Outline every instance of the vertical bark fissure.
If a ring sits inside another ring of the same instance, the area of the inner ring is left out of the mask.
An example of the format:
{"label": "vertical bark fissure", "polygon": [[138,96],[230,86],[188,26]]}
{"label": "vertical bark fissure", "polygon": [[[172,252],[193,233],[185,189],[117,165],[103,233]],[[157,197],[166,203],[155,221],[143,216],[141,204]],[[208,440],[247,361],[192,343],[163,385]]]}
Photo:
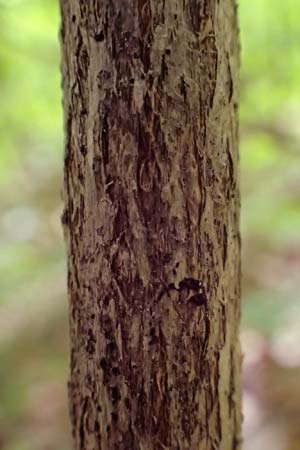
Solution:
{"label": "vertical bark fissure", "polygon": [[238,153],[238,127],[237,122],[239,50],[235,0],[89,0],[61,0],[62,24],[61,28],[65,124],[65,209],[63,217],[68,253],[68,285],[70,304],[71,370],[69,393],[74,440],[76,450],[158,450],[235,450],[240,448],[240,404],[239,381],[240,357],[238,338],[240,307],[240,265]]}

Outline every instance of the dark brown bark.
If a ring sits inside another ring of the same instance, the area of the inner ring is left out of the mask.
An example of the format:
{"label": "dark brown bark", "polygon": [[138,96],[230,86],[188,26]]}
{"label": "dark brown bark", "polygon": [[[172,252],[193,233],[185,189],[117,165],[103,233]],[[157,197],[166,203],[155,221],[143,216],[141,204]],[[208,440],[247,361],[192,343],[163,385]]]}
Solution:
{"label": "dark brown bark", "polygon": [[70,303],[71,352],[70,405],[76,450],[235,450],[240,448],[240,404],[239,381],[240,357],[238,339],[240,308],[240,260],[237,128],[238,76],[238,37],[235,0],[61,0],[65,131],[65,210],[63,214],[68,252],[68,283]]}

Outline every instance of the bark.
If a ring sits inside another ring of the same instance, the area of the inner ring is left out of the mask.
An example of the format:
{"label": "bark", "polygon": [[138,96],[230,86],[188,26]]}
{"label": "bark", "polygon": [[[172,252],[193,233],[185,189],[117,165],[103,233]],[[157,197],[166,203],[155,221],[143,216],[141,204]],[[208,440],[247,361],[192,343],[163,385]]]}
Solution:
{"label": "bark", "polygon": [[68,285],[70,302],[71,374],[69,385],[70,409],[76,450],[235,450],[240,448],[240,399],[239,384],[240,354],[238,340],[240,309],[240,263],[237,106],[238,98],[238,36],[235,0],[61,0],[64,104],[65,118],[65,208],[63,217],[68,253]]}

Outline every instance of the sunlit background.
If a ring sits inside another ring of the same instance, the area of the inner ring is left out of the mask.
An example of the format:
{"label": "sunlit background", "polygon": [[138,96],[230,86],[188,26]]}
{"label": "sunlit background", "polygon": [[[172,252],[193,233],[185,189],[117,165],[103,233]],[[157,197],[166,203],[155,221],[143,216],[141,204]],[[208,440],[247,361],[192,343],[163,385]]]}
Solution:
{"label": "sunlit background", "polygon": [[[58,0],[0,0],[0,174],[1,180],[0,252],[1,284],[0,313],[0,450],[71,450],[70,433],[67,413],[66,382],[68,370],[68,335],[64,248],[59,218],[62,207],[61,195],[63,146],[58,34],[59,22]],[[240,16],[242,59],[241,126],[242,229],[243,243],[243,310],[242,339],[244,354],[243,388],[244,392],[244,450],[300,450],[300,444],[300,208],[300,0],[240,0]]]}

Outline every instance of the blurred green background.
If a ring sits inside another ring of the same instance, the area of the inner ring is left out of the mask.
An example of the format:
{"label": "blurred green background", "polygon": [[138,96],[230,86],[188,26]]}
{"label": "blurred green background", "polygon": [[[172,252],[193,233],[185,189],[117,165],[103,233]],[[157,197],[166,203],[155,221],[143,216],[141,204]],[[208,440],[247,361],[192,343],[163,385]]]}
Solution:
{"label": "blurred green background", "polygon": [[[0,450],[70,450],[70,432],[67,414],[66,383],[68,368],[68,337],[64,247],[59,217],[62,209],[61,193],[63,144],[58,30],[59,22],[58,0],[0,0],[0,175],[1,183],[0,250],[1,284],[0,313]],[[242,53],[241,126],[242,231],[243,241],[243,310],[242,341],[245,354],[243,376],[244,398],[244,450],[300,450],[300,309],[299,302],[300,280],[300,166],[299,162],[300,144],[300,5],[298,0],[239,0]]]}

